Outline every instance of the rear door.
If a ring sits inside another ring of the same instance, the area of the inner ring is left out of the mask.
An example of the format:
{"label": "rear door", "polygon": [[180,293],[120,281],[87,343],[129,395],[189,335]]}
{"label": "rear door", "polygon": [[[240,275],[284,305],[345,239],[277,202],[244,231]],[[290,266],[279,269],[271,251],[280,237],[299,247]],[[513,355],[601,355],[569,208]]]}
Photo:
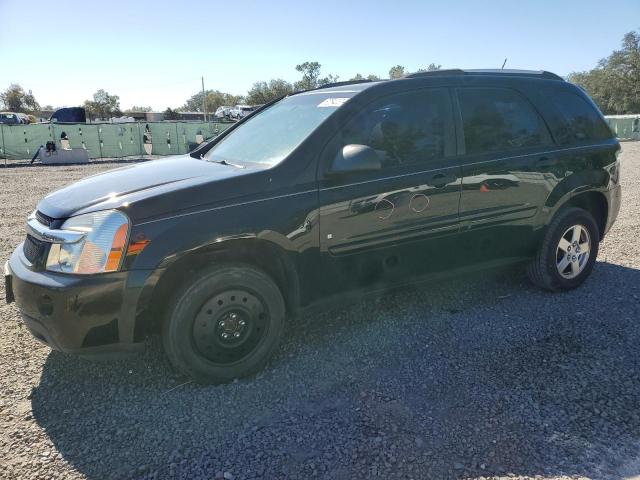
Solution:
{"label": "rear door", "polygon": [[530,255],[536,244],[534,233],[536,216],[544,206],[548,196],[558,182],[557,158],[553,148],[551,137],[544,121],[533,105],[521,92],[508,88],[457,88],[458,121],[462,134],[459,139],[463,176],[460,212],[462,253],[472,262]]}
{"label": "rear door", "polygon": [[[388,95],[369,104],[347,123],[329,145],[323,157],[325,164],[320,173],[320,247],[325,258],[323,265],[331,288],[335,289],[381,281],[394,281],[406,279],[407,275],[440,269],[442,255],[437,253],[436,244],[440,239],[457,234],[461,170],[455,158],[455,138],[451,97],[448,88],[433,88]],[[337,176],[331,174],[330,165],[337,152],[347,145],[366,145],[376,150],[382,158],[382,169],[371,172],[358,172]]]}

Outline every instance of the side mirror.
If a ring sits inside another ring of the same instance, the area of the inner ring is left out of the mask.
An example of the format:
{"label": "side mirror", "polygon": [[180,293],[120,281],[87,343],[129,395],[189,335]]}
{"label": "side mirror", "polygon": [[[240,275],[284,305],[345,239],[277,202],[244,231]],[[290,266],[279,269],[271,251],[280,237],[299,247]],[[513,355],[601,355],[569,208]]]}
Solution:
{"label": "side mirror", "polygon": [[369,146],[356,144],[351,144],[345,146],[339,151],[334,160],[329,173],[334,174],[340,174],[352,172],[358,172],[378,170],[383,166],[378,152]]}

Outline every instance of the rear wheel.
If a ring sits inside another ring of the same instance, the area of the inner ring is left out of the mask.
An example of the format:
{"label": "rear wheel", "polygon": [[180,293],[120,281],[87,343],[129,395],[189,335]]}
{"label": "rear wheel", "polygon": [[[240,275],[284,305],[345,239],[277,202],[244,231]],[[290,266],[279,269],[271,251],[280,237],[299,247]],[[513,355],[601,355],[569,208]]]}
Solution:
{"label": "rear wheel", "polygon": [[253,267],[246,265],[225,265],[215,267],[199,274],[193,281],[175,296],[168,310],[163,326],[163,343],[166,354],[175,368],[200,383],[223,383],[253,374],[262,369],[278,345],[284,328],[285,316],[284,300],[278,287],[268,275]]}
{"label": "rear wheel", "polygon": [[551,222],[535,258],[529,266],[527,272],[528,276],[533,283],[543,288],[554,291],[573,289],[582,284],[590,274],[597,256],[599,244],[599,232],[597,224],[592,216],[588,211],[578,208],[569,208],[560,212]]}

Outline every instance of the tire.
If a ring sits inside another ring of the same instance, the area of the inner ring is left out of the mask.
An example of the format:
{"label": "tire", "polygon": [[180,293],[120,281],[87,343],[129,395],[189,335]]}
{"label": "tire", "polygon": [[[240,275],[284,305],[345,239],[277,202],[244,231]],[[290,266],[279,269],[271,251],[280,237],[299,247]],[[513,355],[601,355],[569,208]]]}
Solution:
{"label": "tire", "polygon": [[[593,268],[598,253],[600,234],[598,226],[592,215],[588,211],[578,208],[568,208],[559,212],[549,224],[543,240],[535,257],[528,267],[527,274],[532,283],[546,290],[555,291],[571,290],[581,285],[589,276]],[[579,235],[578,250],[574,244],[576,231],[580,231]],[[588,243],[589,247],[588,251],[582,246]],[[575,229],[580,226],[580,230]]]}
{"label": "tire", "polygon": [[178,292],[171,301],[163,323],[162,336],[164,350],[174,368],[199,383],[210,384],[226,383],[238,378],[249,376],[261,370],[279,345],[285,322],[285,303],[279,288],[267,274],[249,265],[237,264],[219,265],[198,273],[191,283]]}

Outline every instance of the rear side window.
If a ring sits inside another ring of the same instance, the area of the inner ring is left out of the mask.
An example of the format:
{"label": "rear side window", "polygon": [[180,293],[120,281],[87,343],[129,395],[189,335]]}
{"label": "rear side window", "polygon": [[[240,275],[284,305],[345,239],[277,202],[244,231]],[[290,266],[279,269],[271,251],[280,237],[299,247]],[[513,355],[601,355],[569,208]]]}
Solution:
{"label": "rear side window", "polygon": [[426,89],[390,95],[375,101],[357,114],[341,131],[339,141],[341,147],[351,144],[365,145],[377,150],[383,159],[383,169],[412,164],[424,164],[444,157],[446,144],[452,124],[451,107],[448,92],[443,89]]}
{"label": "rear side window", "polygon": [[601,140],[611,138],[612,133],[593,106],[580,96],[572,92],[560,91],[554,93],[551,97],[552,118],[549,119],[552,133],[558,144],[563,145],[578,144],[584,142]]}
{"label": "rear side window", "polygon": [[513,90],[493,88],[470,88],[458,90],[458,95],[463,123],[466,153],[473,154],[511,150],[548,144],[550,143],[549,135],[541,118],[526,98]]}

